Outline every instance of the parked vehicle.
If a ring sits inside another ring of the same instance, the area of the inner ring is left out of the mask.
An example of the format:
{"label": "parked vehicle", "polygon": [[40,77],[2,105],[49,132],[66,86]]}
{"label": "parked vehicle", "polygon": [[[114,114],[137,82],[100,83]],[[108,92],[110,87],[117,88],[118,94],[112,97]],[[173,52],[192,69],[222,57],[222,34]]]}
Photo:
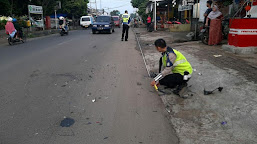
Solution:
{"label": "parked vehicle", "polygon": [[120,28],[121,26],[121,22],[119,16],[112,16],[113,20],[114,20],[115,26]]}
{"label": "parked vehicle", "polygon": [[96,18],[96,22],[93,23],[92,32],[94,34],[96,34],[97,30],[99,32],[107,32],[111,34],[115,31],[115,26],[113,18],[110,16],[99,16]]}
{"label": "parked vehicle", "polygon": [[94,21],[94,18],[90,16],[82,16],[80,19],[80,23],[81,27],[86,28],[91,27]]}
{"label": "parked vehicle", "polygon": [[[204,44],[208,45],[209,37],[209,26],[207,26],[201,30],[199,35],[201,39],[201,40]],[[228,38],[229,28],[229,19],[224,19],[222,22],[222,33],[223,39],[227,39]]]}
{"label": "parked vehicle", "polygon": [[206,44],[207,45],[208,45],[209,37],[209,26],[207,26],[201,30],[199,35],[201,39],[202,43]]}
{"label": "parked vehicle", "polygon": [[[13,38],[10,36],[7,38],[9,45],[12,45],[18,42],[20,42],[25,43],[26,41],[26,36],[24,35],[22,29],[21,32],[20,30],[18,34],[18,31]],[[16,38],[16,35],[18,35],[18,38]],[[20,40],[21,37],[22,40]]]}

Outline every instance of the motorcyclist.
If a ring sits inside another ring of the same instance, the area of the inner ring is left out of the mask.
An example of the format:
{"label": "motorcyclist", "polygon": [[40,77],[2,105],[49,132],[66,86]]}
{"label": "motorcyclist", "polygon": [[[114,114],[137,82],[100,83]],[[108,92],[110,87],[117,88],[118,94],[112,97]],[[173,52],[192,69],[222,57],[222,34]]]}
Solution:
{"label": "motorcyclist", "polygon": [[12,24],[13,19],[10,17],[8,17],[7,22],[5,26],[6,34],[10,35],[12,39],[13,37],[14,39],[15,35],[17,39],[17,34],[16,36],[17,31],[15,28],[13,22]]}
{"label": "motorcyclist", "polygon": [[66,33],[68,30],[67,24],[65,18],[62,16],[60,16],[59,19],[59,23],[60,29],[64,28]]}
{"label": "motorcyclist", "polygon": [[14,26],[17,31],[17,38],[18,36],[20,40],[22,40],[23,34],[22,28],[20,26],[17,20],[18,19],[13,18],[13,22]]}

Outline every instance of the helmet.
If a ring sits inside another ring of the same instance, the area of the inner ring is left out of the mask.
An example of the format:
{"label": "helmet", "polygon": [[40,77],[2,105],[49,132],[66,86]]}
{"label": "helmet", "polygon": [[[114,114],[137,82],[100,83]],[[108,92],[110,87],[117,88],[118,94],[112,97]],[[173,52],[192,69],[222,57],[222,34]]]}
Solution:
{"label": "helmet", "polygon": [[8,17],[7,21],[10,22],[12,22],[14,20],[10,17]]}
{"label": "helmet", "polygon": [[59,17],[60,20],[64,20],[64,17],[62,16]]}
{"label": "helmet", "polygon": [[14,17],[12,21],[15,22],[18,20],[15,18]]}

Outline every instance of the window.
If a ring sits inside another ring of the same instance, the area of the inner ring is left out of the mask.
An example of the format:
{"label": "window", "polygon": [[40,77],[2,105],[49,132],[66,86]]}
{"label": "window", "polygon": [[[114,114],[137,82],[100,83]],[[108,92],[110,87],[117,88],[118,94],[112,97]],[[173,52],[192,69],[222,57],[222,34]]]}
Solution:
{"label": "window", "polygon": [[96,18],[96,22],[110,22],[110,17],[106,16],[100,16]]}
{"label": "window", "polygon": [[113,17],[114,22],[115,21],[119,21],[119,18],[117,17]]}
{"label": "window", "polygon": [[90,21],[90,18],[82,18],[82,21]]}

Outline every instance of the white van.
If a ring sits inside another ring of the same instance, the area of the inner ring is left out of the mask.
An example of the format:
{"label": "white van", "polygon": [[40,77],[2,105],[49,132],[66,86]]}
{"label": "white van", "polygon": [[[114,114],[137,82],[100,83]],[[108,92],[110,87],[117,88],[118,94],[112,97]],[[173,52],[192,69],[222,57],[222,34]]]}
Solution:
{"label": "white van", "polygon": [[93,17],[89,16],[82,16],[80,19],[80,25],[85,28],[87,28],[91,26],[92,26],[94,20]]}

